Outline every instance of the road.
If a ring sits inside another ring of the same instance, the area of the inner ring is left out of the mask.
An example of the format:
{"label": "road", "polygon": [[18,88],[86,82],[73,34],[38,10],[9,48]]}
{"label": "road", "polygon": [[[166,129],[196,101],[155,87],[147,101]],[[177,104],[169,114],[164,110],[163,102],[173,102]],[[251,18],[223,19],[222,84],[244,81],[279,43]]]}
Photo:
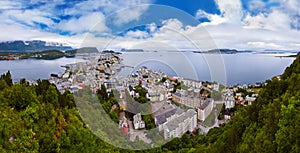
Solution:
{"label": "road", "polygon": [[132,121],[128,121],[129,125],[130,133],[129,131],[130,137],[130,141],[135,141],[137,137],[141,140],[145,142],[146,143],[150,144],[152,142],[151,139],[147,138],[146,135],[146,131],[145,129],[139,130],[137,130],[133,129],[133,126]]}

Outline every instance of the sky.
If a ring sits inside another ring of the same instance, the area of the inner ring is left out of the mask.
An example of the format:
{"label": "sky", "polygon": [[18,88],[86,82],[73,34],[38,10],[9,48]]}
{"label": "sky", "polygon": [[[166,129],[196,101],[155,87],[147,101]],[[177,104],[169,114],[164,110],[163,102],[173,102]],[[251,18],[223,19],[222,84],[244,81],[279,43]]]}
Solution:
{"label": "sky", "polygon": [[228,48],[242,50],[299,50],[300,46],[300,0],[126,0],[22,0],[0,0],[0,31],[1,29],[0,41],[25,40],[41,40],[53,42],[59,42],[76,48],[88,46],[94,46],[101,49],[140,48],[152,50],[206,50],[220,48]]}

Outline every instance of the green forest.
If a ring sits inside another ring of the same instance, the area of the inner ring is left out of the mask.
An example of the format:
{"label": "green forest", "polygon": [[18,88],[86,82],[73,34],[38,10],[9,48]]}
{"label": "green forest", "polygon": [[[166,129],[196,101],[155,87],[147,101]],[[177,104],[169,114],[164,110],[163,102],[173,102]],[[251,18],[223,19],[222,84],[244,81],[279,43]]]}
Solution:
{"label": "green forest", "polygon": [[[239,108],[232,120],[218,128],[214,128],[205,135],[200,135],[190,136],[186,134],[181,138],[176,138],[162,146],[146,150],[127,150],[116,147],[105,142],[97,136],[90,130],[95,128],[86,124],[89,122],[83,122],[84,118],[75,105],[74,95],[68,92],[61,94],[54,85],[50,84],[47,80],[38,80],[37,85],[29,85],[24,78],[17,83],[12,83],[10,71],[0,76],[0,152],[184,152],[248,152],[296,152],[300,152],[300,59],[299,55],[293,64],[285,70],[280,79],[275,78],[271,80],[267,80],[267,85],[262,88],[256,101],[249,106]],[[114,104],[114,100],[103,94],[98,102],[91,102],[90,106],[104,104],[106,99],[110,99],[111,103]],[[110,114],[110,116],[115,122],[117,119],[116,114]],[[124,140],[117,140],[121,143],[127,140],[125,137]],[[137,145],[148,145],[141,142]]]}

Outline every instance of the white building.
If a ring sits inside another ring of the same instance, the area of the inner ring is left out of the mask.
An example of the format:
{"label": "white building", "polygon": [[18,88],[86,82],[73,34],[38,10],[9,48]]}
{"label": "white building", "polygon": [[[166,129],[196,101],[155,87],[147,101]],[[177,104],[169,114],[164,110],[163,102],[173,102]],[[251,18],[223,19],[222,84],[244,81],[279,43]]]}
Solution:
{"label": "white building", "polygon": [[[229,109],[234,107],[235,105],[235,100],[233,96],[233,92],[229,89],[228,89],[223,93],[224,97],[224,101],[226,110],[228,107]],[[237,94],[238,96],[238,93]]]}
{"label": "white building", "polygon": [[204,103],[204,104],[201,105],[198,109],[198,118],[200,121],[204,121],[209,115],[212,111],[213,110],[214,100],[210,98],[207,98]]}
{"label": "white building", "polygon": [[170,120],[165,123],[164,122],[163,128],[164,138],[166,139],[176,137],[180,137],[185,133],[189,131],[190,132],[194,131],[196,129],[197,125],[197,114],[195,110],[191,109],[188,110],[178,115],[178,114],[173,115],[170,119]]}
{"label": "white building", "polygon": [[235,100],[233,96],[228,96],[230,97],[225,97],[224,99],[225,103],[225,107],[226,109],[229,108],[233,108],[235,105]]}
{"label": "white building", "polygon": [[136,129],[141,129],[145,128],[145,122],[142,120],[141,113],[139,113],[133,116],[133,124],[135,129],[138,130]]}
{"label": "white building", "polygon": [[218,91],[219,91],[219,84],[214,84],[213,86],[213,90]]}
{"label": "white building", "polygon": [[252,102],[256,100],[256,97],[251,96],[251,97],[247,95],[245,98],[245,99],[248,103],[248,105],[251,105]]}
{"label": "white building", "polygon": [[194,80],[188,79],[183,79],[182,81],[184,85],[189,87],[198,88],[198,89],[202,87],[202,83],[203,82]]}
{"label": "white building", "polygon": [[159,130],[160,132],[161,130],[162,132],[164,123],[165,123],[173,119],[176,113],[178,115],[183,113],[184,111],[175,105],[174,106],[171,102],[165,101],[167,102],[159,102],[162,104],[156,103],[156,105],[159,105],[159,109],[152,107],[155,108],[151,111],[155,112],[153,114],[155,123]]}

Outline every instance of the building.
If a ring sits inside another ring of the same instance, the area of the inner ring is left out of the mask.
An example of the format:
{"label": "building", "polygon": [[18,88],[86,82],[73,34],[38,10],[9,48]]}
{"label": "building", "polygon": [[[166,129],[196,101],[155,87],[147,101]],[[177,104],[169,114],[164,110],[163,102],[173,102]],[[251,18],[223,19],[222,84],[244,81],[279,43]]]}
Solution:
{"label": "building", "polygon": [[165,101],[166,102],[161,102],[162,104],[157,103],[155,104],[159,106],[159,108],[156,108],[152,107],[153,114],[155,123],[159,130],[160,131],[164,130],[163,129],[163,125],[168,121],[170,121],[175,114],[182,114],[184,111],[178,107],[169,102]]}
{"label": "building", "polygon": [[200,81],[198,81],[190,79],[183,79],[182,81],[184,85],[189,87],[196,88],[198,89],[202,87],[202,82]]}
{"label": "building", "polygon": [[133,121],[134,129],[136,129],[136,130],[145,128],[145,122],[142,120],[141,113],[139,113],[133,116]]}
{"label": "building", "polygon": [[213,90],[218,91],[219,91],[219,84],[214,84],[213,86]]}
{"label": "building", "polygon": [[125,112],[121,112],[119,115],[119,123],[120,133],[125,135],[128,134],[129,130],[129,126],[127,120],[127,118],[125,116]]}
{"label": "building", "polygon": [[164,123],[163,125],[163,129],[164,139],[172,138],[177,137],[181,137],[184,133],[188,132],[192,132],[196,129],[197,125],[197,113],[195,110],[191,109],[187,110],[187,111],[180,114],[176,114],[170,117],[170,120]]}
{"label": "building", "polygon": [[255,102],[256,98],[256,96],[255,98],[253,94],[251,97],[247,95],[245,98],[246,102],[248,102],[248,105],[251,105],[254,100]]}
{"label": "building", "polygon": [[147,89],[148,93],[146,95],[147,98],[152,102],[162,101],[167,99],[168,97],[166,89],[161,86],[155,86]]}
{"label": "building", "polygon": [[[228,109],[233,108],[235,105],[235,98],[233,96],[233,91],[229,89],[225,90],[223,94],[224,98],[225,108]],[[237,95],[239,94],[238,92]]]}
{"label": "building", "polygon": [[228,108],[233,108],[235,105],[235,100],[233,96],[229,96],[224,98],[225,106],[226,110]]}
{"label": "building", "polygon": [[200,121],[204,121],[209,115],[212,111],[213,110],[214,100],[210,98],[207,98],[204,103],[205,104],[203,104],[197,109],[198,113],[198,118]]}
{"label": "building", "polygon": [[186,90],[178,90],[174,93],[172,95],[172,99],[173,101],[187,106],[193,108],[197,108],[201,106],[204,102],[204,100],[205,98],[200,95],[200,90],[198,89],[191,89],[191,87],[188,91]]}
{"label": "building", "polygon": [[226,121],[231,119],[231,114],[229,109],[226,109],[225,113],[224,114],[224,118]]}

